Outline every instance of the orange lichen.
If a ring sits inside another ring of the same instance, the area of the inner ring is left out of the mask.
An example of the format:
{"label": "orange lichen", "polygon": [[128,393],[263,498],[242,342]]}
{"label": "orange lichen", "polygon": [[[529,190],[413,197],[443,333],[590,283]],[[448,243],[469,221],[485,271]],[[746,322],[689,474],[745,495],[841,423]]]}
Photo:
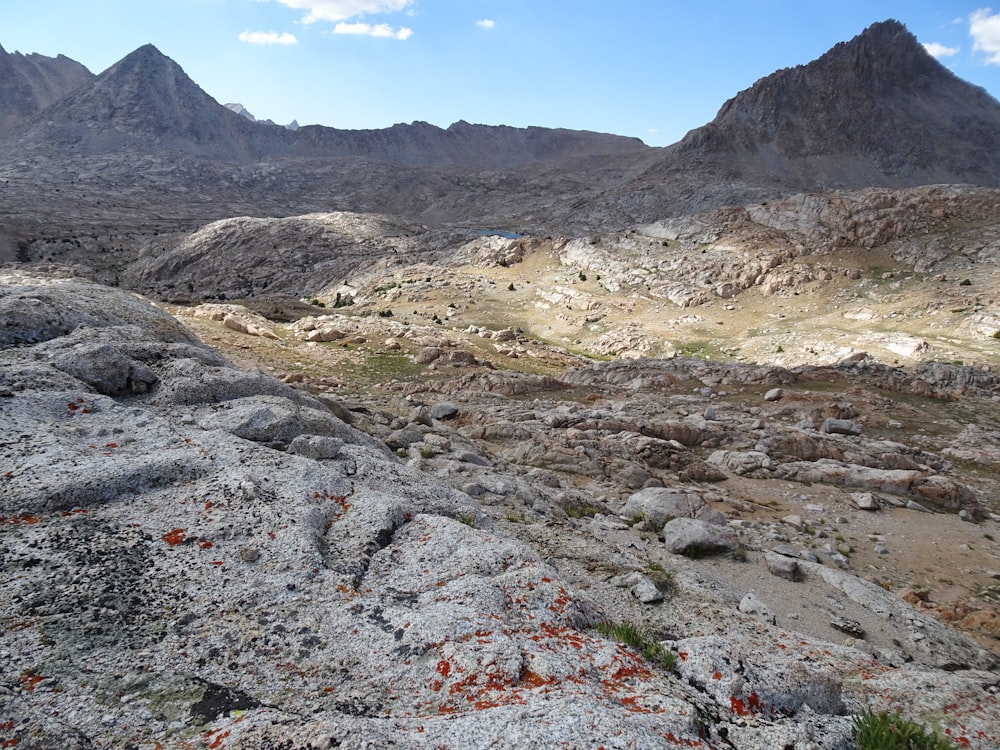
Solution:
{"label": "orange lichen", "polygon": [[19,515],[10,517],[0,516],[0,525],[18,525],[22,524],[33,525],[38,523],[42,520],[40,517],[32,515]]}
{"label": "orange lichen", "polygon": [[181,544],[185,541],[186,535],[184,528],[176,528],[162,535],[161,539],[170,546],[176,546]]}
{"label": "orange lichen", "polygon": [[33,692],[39,683],[44,680],[44,677],[39,675],[22,674],[20,681],[20,684],[29,692]]}

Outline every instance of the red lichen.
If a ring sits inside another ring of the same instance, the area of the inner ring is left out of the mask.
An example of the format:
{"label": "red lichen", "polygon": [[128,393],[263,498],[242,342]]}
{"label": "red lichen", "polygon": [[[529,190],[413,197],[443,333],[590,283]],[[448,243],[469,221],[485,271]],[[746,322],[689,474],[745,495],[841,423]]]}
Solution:
{"label": "red lichen", "polygon": [[735,696],[731,696],[730,700],[731,704],[731,710],[736,714],[740,716],[745,716],[762,713],[766,707],[755,692],[751,692],[749,696],[745,699],[740,699]]}
{"label": "red lichen", "polygon": [[199,538],[198,543],[199,548],[204,549],[209,549],[213,547],[213,542],[205,538]]}
{"label": "red lichen", "polygon": [[171,547],[179,545],[185,541],[186,535],[184,528],[176,528],[162,535],[161,539]]}
{"label": "red lichen", "polygon": [[444,677],[448,677],[450,673],[451,669],[451,664],[446,660],[440,660],[437,665],[436,671]]}

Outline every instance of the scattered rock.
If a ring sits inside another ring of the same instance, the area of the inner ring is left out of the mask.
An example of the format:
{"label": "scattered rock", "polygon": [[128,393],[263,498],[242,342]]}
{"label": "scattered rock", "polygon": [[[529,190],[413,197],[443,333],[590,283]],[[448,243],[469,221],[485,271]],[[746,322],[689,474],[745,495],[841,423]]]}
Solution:
{"label": "scattered rock", "polygon": [[706,556],[728,551],[736,546],[735,535],[728,527],[710,523],[694,518],[675,518],[664,525],[663,532],[667,552],[693,557]]}
{"label": "scattered rock", "polygon": [[798,564],[795,559],[781,554],[770,552],[765,555],[765,560],[769,572],[773,575],[792,581],[796,581],[800,579],[801,575]]}
{"label": "scattered rock", "polygon": [[627,520],[640,517],[645,521],[649,528],[660,528],[671,519],[680,518],[695,518],[710,524],[725,524],[725,517],[720,513],[706,504],[698,494],[674,488],[651,487],[632,494],[619,512],[619,516]]}
{"label": "scattered rock", "polygon": [[861,435],[863,429],[857,424],[847,419],[838,419],[831,417],[827,417],[823,422],[820,429],[822,433],[847,435],[854,436]]}
{"label": "scattered rock", "polygon": [[459,413],[459,408],[453,404],[448,402],[440,402],[431,407],[430,413],[432,418],[436,420],[445,420],[454,419]]}
{"label": "scattered rock", "polygon": [[855,507],[861,510],[871,511],[875,511],[879,509],[879,503],[875,496],[871,493],[851,493],[850,497],[852,502]]}
{"label": "scattered rock", "polygon": [[855,638],[862,639],[865,637],[865,632],[861,625],[856,621],[840,617],[830,619],[830,626]]}

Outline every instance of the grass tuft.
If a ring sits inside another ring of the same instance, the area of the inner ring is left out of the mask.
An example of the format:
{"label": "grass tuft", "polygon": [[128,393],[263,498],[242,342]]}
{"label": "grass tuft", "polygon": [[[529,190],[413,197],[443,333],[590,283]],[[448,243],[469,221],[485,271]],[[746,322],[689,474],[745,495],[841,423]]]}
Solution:
{"label": "grass tuft", "polygon": [[668,670],[672,669],[676,661],[676,655],[666,649],[657,641],[650,637],[644,629],[637,625],[628,621],[623,621],[618,623],[598,623],[597,628],[599,633],[629,647],[641,655],[646,660]]}
{"label": "grass tuft", "polygon": [[898,715],[884,712],[866,712],[854,717],[855,738],[861,750],[954,750],[954,745],[943,736],[916,723],[905,719]]}

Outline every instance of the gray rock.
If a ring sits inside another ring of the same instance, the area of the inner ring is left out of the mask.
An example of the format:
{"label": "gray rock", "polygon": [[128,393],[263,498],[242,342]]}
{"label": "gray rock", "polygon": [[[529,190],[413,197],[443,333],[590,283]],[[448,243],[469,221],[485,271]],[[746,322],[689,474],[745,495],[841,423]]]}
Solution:
{"label": "gray rock", "polygon": [[801,517],[796,514],[790,514],[783,517],[782,520],[785,524],[800,532],[804,531],[805,525]]}
{"label": "gray rock", "polygon": [[459,408],[453,404],[448,402],[443,402],[432,405],[430,412],[431,417],[436,420],[448,420],[457,417],[459,413]]}
{"label": "gray rock", "polygon": [[878,500],[876,498],[872,493],[851,493],[850,497],[853,504],[860,510],[873,511],[878,510],[879,506]]}
{"label": "gray rock", "polygon": [[632,494],[618,513],[622,518],[629,519],[641,516],[650,528],[660,528],[668,521],[675,518],[697,518],[708,523],[717,524],[725,524],[725,517],[705,503],[698,494],[674,488],[649,487]]}
{"label": "gray rock", "polygon": [[716,450],[709,456],[708,463],[719,466],[741,476],[760,470],[767,470],[773,467],[773,461],[767,454],[759,451],[748,451]]}
{"label": "gray rock", "polygon": [[154,371],[146,365],[127,356],[113,346],[106,344],[82,344],[55,354],[49,361],[53,366],[87,384],[99,393],[111,396],[146,393],[157,383],[158,378]]}
{"label": "gray rock", "polygon": [[664,595],[650,578],[644,574],[635,571],[617,577],[610,582],[615,585],[628,589],[631,594],[642,603],[651,604],[664,600]]}
{"label": "gray rock", "polygon": [[801,575],[797,561],[793,558],[780,554],[770,552],[765,555],[765,561],[769,572],[773,575],[792,581],[796,581],[800,579]]}
{"label": "gray rock", "polygon": [[455,454],[455,458],[460,462],[482,467],[489,467],[491,463],[488,457],[468,451],[460,451]]}
{"label": "gray rock", "polygon": [[766,392],[764,396],[764,400],[770,402],[774,402],[778,401],[782,399],[784,395],[783,389],[779,388],[772,388]]}
{"label": "gray rock", "polygon": [[745,614],[767,616],[771,614],[762,601],[752,592],[749,592],[743,596],[738,605],[739,611]]}
{"label": "gray rock", "polygon": [[393,432],[386,438],[385,442],[387,446],[393,450],[405,449],[416,443],[422,443],[423,439],[423,433],[414,428],[408,427]]}
{"label": "gray rock", "polygon": [[865,632],[861,625],[856,621],[841,617],[837,617],[830,620],[830,626],[855,638],[862,639],[865,637]]}
{"label": "gray rock", "polygon": [[843,712],[842,684],[836,670],[822,665],[805,663],[781,654],[749,649],[732,639],[716,636],[684,638],[676,643],[676,648],[686,654],[686,658],[677,662],[676,669],[682,678],[700,687],[717,701],[729,701],[732,713],[748,715],[756,713],[794,715],[803,710],[834,716]]}
{"label": "gray rock", "polygon": [[333,459],[338,457],[344,444],[343,439],[321,435],[299,435],[294,438],[288,448],[289,453],[316,460]]}
{"label": "gray rock", "polygon": [[856,436],[862,434],[862,427],[851,420],[828,417],[823,422],[820,428],[820,432],[834,434],[839,434],[852,436]]}
{"label": "gray rock", "polygon": [[727,526],[709,523],[695,518],[674,518],[663,527],[664,542],[668,552],[694,557],[711,555],[732,550],[736,545],[735,534]]}

